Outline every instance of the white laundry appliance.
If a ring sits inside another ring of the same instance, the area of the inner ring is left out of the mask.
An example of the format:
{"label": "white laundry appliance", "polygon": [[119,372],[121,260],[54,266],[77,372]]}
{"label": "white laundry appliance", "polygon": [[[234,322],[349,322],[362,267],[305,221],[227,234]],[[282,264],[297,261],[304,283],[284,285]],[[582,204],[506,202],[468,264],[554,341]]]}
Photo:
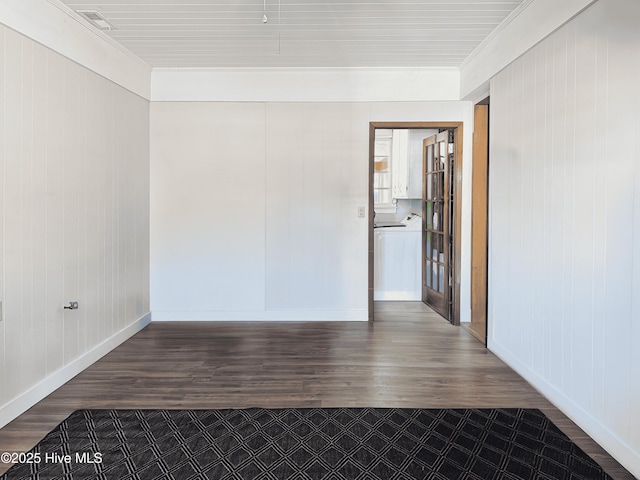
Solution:
{"label": "white laundry appliance", "polygon": [[418,215],[411,214],[399,223],[382,223],[376,226],[374,230],[374,300],[399,301],[421,301],[422,297],[421,284],[422,273],[421,264],[421,240],[422,218]]}

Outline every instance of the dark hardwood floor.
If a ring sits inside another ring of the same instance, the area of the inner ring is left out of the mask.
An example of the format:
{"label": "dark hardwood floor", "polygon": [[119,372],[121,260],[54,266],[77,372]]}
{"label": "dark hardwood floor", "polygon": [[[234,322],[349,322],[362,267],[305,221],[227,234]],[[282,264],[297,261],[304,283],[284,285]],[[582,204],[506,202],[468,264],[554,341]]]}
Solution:
{"label": "dark hardwood floor", "polygon": [[[411,302],[376,302],[375,322],[277,322],[153,323],[46,398],[0,431],[0,451],[27,451],[74,410],[88,408],[235,408],[258,406],[270,408],[315,406],[330,407],[410,407],[417,408],[510,407],[539,408],[615,479],[634,479],[631,475],[592,440],[463,328],[453,326],[422,304]],[[10,466],[0,463],[0,475]]]}

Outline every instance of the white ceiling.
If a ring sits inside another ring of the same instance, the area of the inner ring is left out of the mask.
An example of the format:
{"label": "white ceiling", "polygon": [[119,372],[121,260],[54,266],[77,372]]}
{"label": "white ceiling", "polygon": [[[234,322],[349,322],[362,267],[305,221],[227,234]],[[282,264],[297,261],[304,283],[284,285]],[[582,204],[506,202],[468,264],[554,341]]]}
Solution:
{"label": "white ceiling", "polygon": [[[226,68],[277,67],[457,67],[507,17],[522,4],[522,0],[186,0],[61,0],[73,10],[97,10],[115,27],[107,34],[153,67],[217,67]],[[268,18],[267,24],[262,22],[265,12]]]}

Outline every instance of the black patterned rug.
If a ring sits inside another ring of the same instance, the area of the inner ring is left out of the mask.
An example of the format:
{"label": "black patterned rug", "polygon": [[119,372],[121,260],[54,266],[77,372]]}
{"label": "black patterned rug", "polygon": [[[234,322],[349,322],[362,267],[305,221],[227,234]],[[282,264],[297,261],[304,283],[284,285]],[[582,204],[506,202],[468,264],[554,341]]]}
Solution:
{"label": "black patterned rug", "polygon": [[5,474],[1,479],[137,479],[296,480],[311,479],[315,480],[498,479],[610,479],[608,475],[538,410],[522,409],[405,409],[341,408],[272,409],[251,408],[222,410],[82,410],[74,412],[39,443]]}

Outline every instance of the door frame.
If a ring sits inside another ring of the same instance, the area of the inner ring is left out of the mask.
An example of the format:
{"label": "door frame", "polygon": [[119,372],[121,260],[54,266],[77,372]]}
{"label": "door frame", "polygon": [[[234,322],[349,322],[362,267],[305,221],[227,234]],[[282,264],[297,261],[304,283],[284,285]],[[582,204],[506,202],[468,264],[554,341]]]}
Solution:
{"label": "door frame", "polygon": [[488,98],[474,106],[474,126],[472,152],[473,161],[472,170],[472,200],[471,223],[471,273],[470,294],[471,315],[469,331],[485,345],[487,344],[488,324],[487,318],[488,280],[488,182],[489,160],[489,102]]}
{"label": "door frame", "polygon": [[[454,234],[454,267],[452,272],[453,276],[453,318],[448,320],[454,325],[460,325],[460,293],[461,271],[461,218],[462,196],[463,122],[369,122],[369,167],[368,244],[368,321],[374,321],[374,200],[373,192],[375,129],[454,129],[454,150],[455,154],[454,167],[454,201],[455,209],[453,230]],[[421,244],[425,243],[422,238]]]}

